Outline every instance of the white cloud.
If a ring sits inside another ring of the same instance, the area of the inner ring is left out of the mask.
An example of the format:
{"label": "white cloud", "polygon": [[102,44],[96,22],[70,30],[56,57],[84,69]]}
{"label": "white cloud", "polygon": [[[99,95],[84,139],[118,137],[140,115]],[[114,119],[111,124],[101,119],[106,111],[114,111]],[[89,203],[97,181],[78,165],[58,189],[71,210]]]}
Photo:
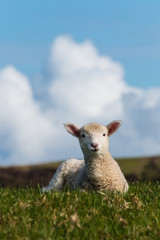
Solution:
{"label": "white cloud", "polygon": [[123,79],[123,69],[120,64],[113,62],[110,58],[99,56],[94,46],[88,41],[82,44],[77,44],[68,37],[59,37],[52,46],[50,60],[51,58],[51,69],[54,70],[50,93],[52,100],[58,109],[62,109],[66,112],[71,114],[72,117],[76,116],[77,119],[85,120],[85,118],[95,118],[106,115],[109,119],[110,117],[108,113],[103,114],[109,107],[115,103],[118,105],[116,109],[112,109],[113,115],[118,115],[122,109],[120,102],[118,101],[123,93],[127,92],[128,87],[127,86]]}
{"label": "white cloud", "polygon": [[160,118],[160,89],[152,89],[144,90],[131,87],[127,85],[124,79],[124,74],[123,67],[106,56],[100,56],[96,49],[91,42],[87,41],[80,44],[75,43],[70,37],[61,36],[57,38],[52,45],[49,60],[49,71],[47,76],[42,76],[43,79],[40,94],[38,100],[35,100],[34,92],[27,78],[12,67],[7,67],[0,72],[0,164],[25,164],[53,160],[82,156],[80,149],[76,140],[67,134],[61,123],[70,121],[76,124],[81,125],[91,121],[97,121],[106,124],[114,119],[122,119],[124,123],[122,127],[114,137],[111,137],[111,151],[114,155],[121,156],[127,156],[153,154],[159,154],[160,130],[159,126]]}
{"label": "white cloud", "polygon": [[5,158],[3,163],[2,161],[1,164],[13,164],[18,163],[37,162],[43,159],[48,157],[47,151],[49,151],[48,144],[53,137],[54,131],[55,133],[54,127],[50,122],[44,112],[42,112],[38,103],[34,100],[31,88],[29,82],[27,78],[12,67],[7,67],[0,72],[0,94],[1,98],[0,103],[0,148],[1,159]]}

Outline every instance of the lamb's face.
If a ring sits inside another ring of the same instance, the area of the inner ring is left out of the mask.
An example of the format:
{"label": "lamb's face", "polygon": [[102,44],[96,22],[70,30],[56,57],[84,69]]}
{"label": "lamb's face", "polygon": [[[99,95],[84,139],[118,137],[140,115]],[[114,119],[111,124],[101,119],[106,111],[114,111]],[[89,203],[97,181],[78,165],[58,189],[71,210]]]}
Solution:
{"label": "lamb's face", "polygon": [[92,155],[106,153],[108,150],[108,131],[107,127],[104,126],[99,124],[93,123],[92,124],[88,124],[81,128],[80,131],[79,140],[81,148],[85,156],[86,155]]}
{"label": "lamb's face", "polygon": [[64,126],[68,132],[79,139],[80,145],[83,152],[84,156],[88,156],[96,154],[96,155],[100,154],[104,154],[108,152],[108,148],[109,142],[108,137],[116,131],[121,125],[121,121],[112,121],[111,123],[106,126],[101,125],[96,123],[91,123],[86,125],[81,128],[80,128],[73,124],[64,124]]}

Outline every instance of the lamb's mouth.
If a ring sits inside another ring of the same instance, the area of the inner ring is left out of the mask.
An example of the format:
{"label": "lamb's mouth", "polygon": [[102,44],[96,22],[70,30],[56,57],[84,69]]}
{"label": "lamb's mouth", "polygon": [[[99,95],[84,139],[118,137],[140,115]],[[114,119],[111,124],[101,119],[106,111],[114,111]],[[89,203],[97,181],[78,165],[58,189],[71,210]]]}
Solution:
{"label": "lamb's mouth", "polygon": [[98,149],[94,148],[96,149],[91,149],[92,152],[98,152],[100,150]]}

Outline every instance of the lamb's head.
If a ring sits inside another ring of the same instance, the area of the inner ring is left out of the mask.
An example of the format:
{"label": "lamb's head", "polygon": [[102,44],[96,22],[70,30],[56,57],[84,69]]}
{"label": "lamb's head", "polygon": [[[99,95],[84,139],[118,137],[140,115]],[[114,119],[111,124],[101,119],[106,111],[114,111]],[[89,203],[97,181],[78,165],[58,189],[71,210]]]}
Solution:
{"label": "lamb's head", "polygon": [[68,132],[79,139],[80,145],[83,152],[84,156],[89,156],[101,154],[104,154],[108,152],[109,140],[109,136],[115,132],[120,126],[121,125],[121,121],[114,121],[112,122],[106,126],[100,124],[94,123],[90,123],[80,128],[76,126],[73,124],[64,124],[65,127]]}

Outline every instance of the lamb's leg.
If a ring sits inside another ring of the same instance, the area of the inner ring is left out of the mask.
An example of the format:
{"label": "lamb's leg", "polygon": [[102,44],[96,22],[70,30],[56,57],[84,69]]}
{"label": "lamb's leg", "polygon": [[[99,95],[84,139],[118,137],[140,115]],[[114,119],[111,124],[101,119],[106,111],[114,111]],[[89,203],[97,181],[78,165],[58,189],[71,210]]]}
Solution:
{"label": "lamb's leg", "polygon": [[53,176],[47,187],[42,188],[42,192],[45,193],[43,192],[48,192],[54,190],[52,191],[57,190],[61,190],[63,188],[64,182],[64,170],[63,172],[64,163],[62,163],[59,167],[56,172]]}

